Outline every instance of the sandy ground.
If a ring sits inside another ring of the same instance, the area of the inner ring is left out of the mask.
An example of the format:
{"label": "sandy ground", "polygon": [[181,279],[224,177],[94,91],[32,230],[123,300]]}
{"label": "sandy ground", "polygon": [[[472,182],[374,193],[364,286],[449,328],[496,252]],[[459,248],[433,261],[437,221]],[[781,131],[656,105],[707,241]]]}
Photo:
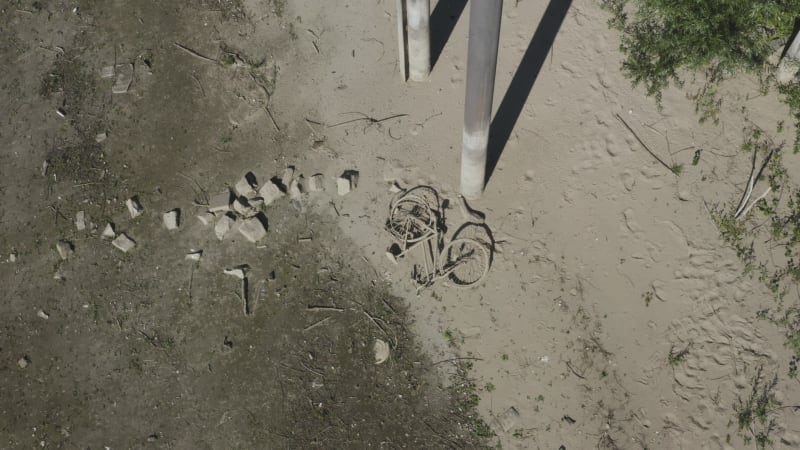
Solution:
{"label": "sandy ground", "polygon": [[[749,448],[737,431],[734,401],[747,395],[758,366],[778,377],[777,392],[786,406],[797,402],[798,384],[787,376],[790,353],[779,328],[755,316],[774,301],[758,280],[743,275],[742,263],[720,241],[706,204],[732,203],[740,193],[749,168],[746,155],[736,153],[743,140],[741,108],[746,105],[748,118],[768,129],[788,113],[773,97],[759,97],[755,81],[741,80],[731,85],[719,125],[699,125],[691,102],[677,89],[665,93],[663,112],[621,76],[618,40],[596,2],[505,1],[495,103],[503,120],[494,136],[509,137],[483,198],[472,205],[486,213],[500,250],[486,284],[468,293],[441,287],[415,298],[404,286],[409,267],[392,267],[382,256],[388,241],[380,230],[385,214],[387,181],[397,179],[403,186],[429,182],[451,198],[457,193],[468,9],[459,17],[427,83],[403,84],[397,73],[392,1],[355,6],[348,2],[296,2],[297,11],[320,11],[303,24],[325,32],[316,51],[311,42],[299,52],[311,57],[316,85],[308,94],[320,100],[315,121],[332,124],[355,116],[346,114],[355,110],[376,119],[407,113],[400,119],[319,130],[337,156],[330,161],[334,167],[358,166],[364,186],[341,225],[410,303],[418,330],[433,352],[451,353],[448,338],[456,335],[459,354],[477,357],[475,374],[485,388],[480,407],[488,419],[500,418],[511,406],[520,414],[507,431],[495,425],[503,448],[581,449],[590,448]],[[798,414],[789,408],[776,412],[778,427],[771,435],[776,449],[800,446]],[[671,163],[684,163],[685,171],[676,177],[650,157],[614,114],[620,114],[646,143]],[[667,355],[689,348],[683,363],[670,365]],[[277,94],[276,105],[292,103],[294,90]],[[698,166],[690,165],[695,148],[706,149]],[[449,11],[457,11],[463,2],[449,2]],[[520,110],[512,132],[506,128]],[[645,292],[655,294],[646,305]]]}
{"label": "sandy ground", "polygon": [[[205,70],[205,62],[184,52],[170,52],[170,64],[184,64],[196,71],[198,83],[187,75],[171,87],[152,81],[150,95],[163,99],[162,116],[138,117],[123,106],[118,120],[156,129],[171,114],[196,124],[180,148],[197,148],[197,154],[182,149],[176,162],[167,154],[160,161],[128,161],[134,171],[164,164],[165,180],[176,169],[202,168],[191,173],[219,186],[253,165],[279,173],[286,164],[296,164],[306,174],[320,172],[333,176],[351,168],[360,172],[359,189],[347,196],[313,203],[314,211],[335,222],[379,275],[406,302],[413,320],[412,330],[433,361],[474,357],[471,375],[480,389],[480,409],[503,448],[557,449],[753,449],[753,443],[744,444],[732,405],[748,395],[759,366],[768,377],[779,375],[776,393],[785,406],[798,403],[798,381],[786,377],[790,356],[781,329],[755,317],[773,303],[771,295],[757,280],[743,275],[742,263],[721,241],[706,204],[730,203],[739,195],[747,175],[748,158],[735,150],[741,145],[743,105],[750,119],[768,128],[787,114],[774,97],[758,97],[756,83],[744,79],[730,86],[719,125],[698,125],[692,104],[681,91],[667,91],[662,112],[619,73],[618,39],[595,1],[505,1],[495,100],[498,119],[493,142],[507,141],[482,198],[471,206],[485,213],[498,247],[487,282],[474,290],[456,290],[442,283],[418,296],[409,281],[409,262],[394,266],[383,255],[389,240],[383,229],[393,180],[405,186],[429,184],[451,199],[457,195],[468,10],[462,1],[443,2],[434,13],[436,60],[429,82],[404,84],[396,67],[395,4],[391,0],[274,2],[266,12],[260,1],[243,1],[247,26],[178,30],[176,38],[204,54],[214,54],[220,42],[236,42],[242,55],[261,54],[269,42],[266,67],[276,67],[278,77],[268,104],[274,125],[259,102],[260,88],[245,78]],[[800,448],[800,423],[792,407],[771,412],[778,422],[771,434],[774,448]],[[677,177],[653,160],[615,115],[618,113],[653,150],[686,169]],[[170,95],[196,100],[176,112],[168,107]],[[251,147],[232,149],[219,138],[228,134]],[[435,365],[444,381],[456,370],[450,364]],[[266,26],[280,4],[282,20],[279,28]],[[137,145],[170,146],[167,135]],[[452,230],[460,224],[457,210],[447,211]],[[700,164],[692,166],[693,148],[704,148]],[[669,353],[687,350],[679,362],[670,363]],[[158,48],[164,53],[173,42],[163,39]],[[361,116],[374,119],[336,125]],[[268,139],[277,126],[282,140]],[[19,226],[7,212],[3,220]]]}

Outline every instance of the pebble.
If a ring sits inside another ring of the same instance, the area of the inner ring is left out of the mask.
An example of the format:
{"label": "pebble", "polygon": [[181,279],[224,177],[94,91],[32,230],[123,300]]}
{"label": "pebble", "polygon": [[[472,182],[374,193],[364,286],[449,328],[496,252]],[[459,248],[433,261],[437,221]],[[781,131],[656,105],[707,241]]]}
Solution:
{"label": "pebble", "polygon": [[74,250],[72,245],[69,241],[61,240],[56,244],[57,251],[62,260],[66,260],[73,254]]}
{"label": "pebble", "polygon": [[314,192],[324,191],[324,174],[315,174],[309,178],[308,185],[309,187],[309,191]]}
{"label": "pebble", "polygon": [[101,234],[101,238],[106,239],[113,239],[117,236],[116,235],[113,224],[111,223],[107,223],[102,233]]}
{"label": "pebble", "polygon": [[138,197],[135,196],[130,198],[126,201],[126,205],[131,217],[131,218],[135,218],[141,215],[144,209],[139,200]]}
{"label": "pebble", "polygon": [[209,206],[208,211],[212,213],[222,212],[226,212],[230,210],[232,196],[230,191],[226,191],[215,195],[209,199]]}
{"label": "pebble", "polygon": [[289,194],[290,198],[296,200],[300,199],[304,191],[304,178],[301,174],[299,177],[293,179],[290,184],[289,189]]}
{"label": "pebble", "polygon": [[259,217],[253,217],[243,221],[243,222],[239,228],[239,232],[247,239],[251,242],[254,243],[264,238],[267,232],[262,221]]}
{"label": "pebble", "polygon": [[268,182],[262,186],[258,193],[263,198],[264,206],[270,205],[272,203],[285,195],[277,185],[272,182]]}
{"label": "pebble", "polygon": [[17,365],[22,369],[25,369],[30,363],[30,362],[27,356],[24,356],[17,361]]}
{"label": "pebble", "polygon": [[112,241],[112,245],[113,245],[120,250],[126,253],[135,248],[136,242],[130,238],[124,233],[122,233]]}
{"label": "pebble", "polygon": [[49,319],[49,314],[40,309],[37,313],[37,316],[43,319]]}
{"label": "pebble", "polygon": [[210,224],[214,221],[215,217],[213,213],[207,211],[203,213],[198,215],[197,216],[198,220],[200,221],[202,225],[206,226]]}
{"label": "pebble", "polygon": [[75,224],[78,231],[82,231],[86,229],[86,216],[84,211],[78,211],[76,214],[76,219]]}
{"label": "pebble", "polygon": [[180,222],[180,210],[181,209],[177,208],[170,211],[163,213],[162,217],[164,225],[167,230],[175,230],[179,228]]}
{"label": "pebble", "polygon": [[235,192],[240,196],[248,198],[254,197],[256,194],[257,182],[255,176],[252,172],[248,172],[235,184],[234,188]]}
{"label": "pebble", "polygon": [[236,222],[236,218],[230,213],[226,213],[220,217],[215,225],[215,234],[219,240],[222,240],[229,232],[234,226]]}

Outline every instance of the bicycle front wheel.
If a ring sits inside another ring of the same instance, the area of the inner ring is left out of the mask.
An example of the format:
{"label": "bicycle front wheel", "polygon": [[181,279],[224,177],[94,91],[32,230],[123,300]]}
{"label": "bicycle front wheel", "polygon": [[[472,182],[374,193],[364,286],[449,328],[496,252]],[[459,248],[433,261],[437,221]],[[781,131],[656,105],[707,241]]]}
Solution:
{"label": "bicycle front wheel", "polygon": [[441,275],[446,276],[458,287],[469,287],[474,286],[481,282],[488,273],[490,261],[489,251],[485,245],[475,239],[465,238],[457,238],[445,245],[439,257],[439,271]]}

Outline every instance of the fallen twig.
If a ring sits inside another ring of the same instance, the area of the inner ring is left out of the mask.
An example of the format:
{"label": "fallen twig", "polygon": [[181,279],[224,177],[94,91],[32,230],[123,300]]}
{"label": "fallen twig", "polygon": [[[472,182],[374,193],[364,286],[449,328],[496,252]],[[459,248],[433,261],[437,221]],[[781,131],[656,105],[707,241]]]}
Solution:
{"label": "fallen twig", "polygon": [[442,363],[458,361],[463,360],[468,360],[483,361],[483,359],[482,358],[472,357],[455,357],[457,358],[452,358],[439,361],[433,363],[429,366],[434,366]]}
{"label": "fallen twig", "polygon": [[181,44],[177,42],[174,42],[174,45],[188,54],[197,58],[203,60],[214,63],[218,63],[218,61],[214,59],[205,56]]}
{"label": "fallen twig", "polygon": [[365,120],[372,124],[376,124],[393,119],[408,116],[408,114],[397,114],[393,115],[380,119],[376,119],[365,114],[357,112],[353,112],[352,114],[360,114],[364,116],[359,118],[349,120],[335,124],[327,126],[327,128],[331,128],[355,122]]}
{"label": "fallen twig", "polygon": [[343,312],[346,310],[343,308],[335,307],[317,306],[309,305],[307,308],[308,311],[312,311],[316,312],[321,311],[330,311],[339,312]]}
{"label": "fallen twig", "polygon": [[281,132],[280,128],[274,118],[272,113],[268,106],[264,106],[264,109],[272,123],[277,132]]}
{"label": "fallen twig", "polygon": [[313,323],[302,330],[304,331],[302,332],[306,332],[321,325],[331,319],[331,317],[330,316]]}
{"label": "fallen twig", "polygon": [[650,155],[654,158],[662,165],[674,175],[678,176],[678,173],[669,165],[665,162],[652,151],[639,137],[635,132],[619,114],[615,113],[615,115],[623,124],[633,135],[636,139]]}

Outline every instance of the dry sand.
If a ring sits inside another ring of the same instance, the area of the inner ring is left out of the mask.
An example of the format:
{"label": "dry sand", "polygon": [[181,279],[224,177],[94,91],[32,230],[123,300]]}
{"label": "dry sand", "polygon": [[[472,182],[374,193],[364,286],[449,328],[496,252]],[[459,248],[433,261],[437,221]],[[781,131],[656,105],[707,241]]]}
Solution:
{"label": "dry sand", "polygon": [[[772,305],[772,297],[758,281],[743,275],[742,263],[721,241],[705,204],[731,202],[741,191],[748,169],[747,156],[736,152],[743,141],[741,107],[747,106],[749,119],[770,129],[788,112],[773,96],[758,98],[757,83],[744,79],[731,84],[719,125],[699,125],[690,100],[678,89],[665,92],[663,111],[621,75],[617,34],[606,26],[607,17],[595,1],[579,0],[570,5],[550,52],[538,51],[541,68],[484,196],[472,206],[484,212],[500,246],[488,279],[482,287],[464,292],[440,286],[417,297],[407,283],[409,266],[394,267],[382,256],[389,239],[381,230],[389,197],[387,181],[398,180],[402,185],[431,184],[453,200],[457,192],[469,8],[461,15],[427,83],[403,83],[396,65],[394,2],[314,2],[293,2],[292,9],[321,39],[302,33],[308,43],[283,70],[304,67],[315,85],[279,89],[273,101],[278,110],[292,109],[299,93],[313,109],[300,114],[328,125],[364,115],[379,119],[401,113],[408,116],[377,123],[365,121],[334,127],[314,126],[315,134],[327,142],[303,164],[340,170],[356,167],[361,173],[360,189],[336,203],[342,229],[355,239],[378,269],[412,305],[417,329],[437,359],[454,355],[445,334],[457,341],[458,355],[475,357],[474,372],[482,389],[480,408],[491,421],[513,406],[520,415],[507,433],[494,424],[503,448],[582,449],[594,448],[707,449],[752,448],[738,435],[733,406],[737,396],[748,396],[757,366],[779,377],[778,396],[787,405],[798,403],[798,383],[786,377],[790,353],[777,326],[755,318],[758,310]],[[553,1],[552,16],[542,20],[547,2],[505,1],[494,109],[500,105],[540,20],[555,21],[565,2]],[[800,423],[791,407],[776,412],[778,427],[771,435],[776,449],[800,447]],[[645,142],[670,163],[684,164],[684,172],[677,177],[656,162],[614,116],[619,113]],[[668,364],[668,354],[689,348],[683,363]],[[290,132],[302,133],[306,125],[285,117]],[[695,148],[705,149],[698,166],[690,165]],[[646,291],[655,294],[647,307],[644,297]]]}

